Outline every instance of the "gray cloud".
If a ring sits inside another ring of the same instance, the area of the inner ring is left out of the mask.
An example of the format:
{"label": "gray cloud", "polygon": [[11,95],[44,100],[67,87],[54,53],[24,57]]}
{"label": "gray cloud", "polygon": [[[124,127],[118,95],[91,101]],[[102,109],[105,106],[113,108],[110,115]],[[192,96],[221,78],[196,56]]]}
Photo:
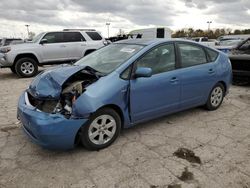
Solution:
{"label": "gray cloud", "polygon": [[250,10],[250,1],[248,0],[237,0],[239,1],[231,0],[226,0],[228,1],[222,0],[208,0],[204,1],[196,0],[182,0],[185,4],[187,7],[196,8],[202,10],[204,14],[209,16],[210,15],[218,17],[214,20],[215,22],[222,24],[229,24],[238,26],[249,25],[250,15],[247,11]]}
{"label": "gray cloud", "polygon": [[73,21],[77,22],[79,23],[74,23],[64,20],[59,17],[58,12],[66,10],[68,11],[72,11],[72,14],[75,14],[75,11],[79,11],[91,14],[91,20],[88,19],[89,21],[102,20],[104,23],[107,19],[103,17],[102,13],[110,15],[109,19],[115,21],[113,18],[118,17],[125,19],[135,24],[142,25],[171,25],[175,12],[174,8],[172,7],[170,2],[164,1],[161,3],[157,3],[157,1],[146,1],[142,0],[136,1],[131,0],[127,1],[123,1],[119,2],[114,0],[107,1],[91,0],[93,1],[82,0],[52,0],[35,1],[25,0],[2,0],[0,8],[0,18],[9,20],[31,22],[45,24],[64,25],[79,25],[88,26],[88,21],[83,22],[81,21],[86,17],[79,16],[79,19]]}
{"label": "gray cloud", "polygon": [[90,13],[111,13],[112,15],[121,17],[127,19],[133,23],[140,25],[171,25],[174,17],[178,12],[172,5],[171,1],[144,0],[140,0],[134,1],[136,0],[119,1],[113,0],[105,1],[93,0],[89,1],[83,0],[73,0],[73,2],[79,6],[84,11]]}
{"label": "gray cloud", "polygon": [[[172,26],[175,20],[178,15],[184,15],[194,9],[201,10],[203,14],[215,18],[214,21],[220,24],[229,24],[238,26],[245,25],[249,25],[250,14],[246,11],[250,10],[250,0],[240,0],[236,2],[235,0],[208,0],[204,1],[196,0],[178,0],[174,2],[181,3],[186,6],[186,10],[180,9],[173,1],[167,0],[128,0],[124,1],[110,0],[103,1],[99,0],[46,0],[39,1],[20,0],[1,0],[0,13],[0,20],[4,20],[10,22],[22,22],[33,24],[37,24],[49,26],[72,27],[103,27],[106,21],[111,21],[114,28],[129,28],[134,25],[139,26],[157,25],[166,26]],[[65,18],[65,15],[69,15],[69,19]]]}

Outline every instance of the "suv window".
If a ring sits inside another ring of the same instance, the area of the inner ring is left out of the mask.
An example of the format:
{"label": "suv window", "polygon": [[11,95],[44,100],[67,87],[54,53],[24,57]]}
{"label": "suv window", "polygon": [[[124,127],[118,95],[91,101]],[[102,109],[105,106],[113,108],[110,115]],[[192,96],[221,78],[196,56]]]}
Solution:
{"label": "suv window", "polygon": [[211,62],[217,61],[216,60],[218,56],[218,52],[214,51],[214,50],[207,48],[206,49],[206,50],[210,59],[210,63]]}
{"label": "suv window", "polygon": [[57,43],[64,42],[63,39],[63,33],[61,32],[50,32],[52,33],[47,33],[43,38],[43,39],[47,39],[47,43]]}
{"label": "suv window", "polygon": [[97,40],[102,40],[102,38],[99,33],[95,32],[86,32],[87,34],[91,39],[96,41]]}
{"label": "suv window", "polygon": [[66,32],[63,34],[64,42],[78,42],[85,41],[84,37],[78,32]]}
{"label": "suv window", "polygon": [[207,63],[207,60],[205,52],[202,47],[197,46],[195,45],[184,43],[179,43],[178,45],[180,53],[181,63],[182,63],[182,67],[188,67],[205,63]]}
{"label": "suv window", "polygon": [[172,44],[167,44],[158,47],[154,49],[148,53],[143,57],[139,60],[137,62],[137,67],[147,67],[152,69],[152,73],[155,74],[161,73],[173,70],[175,69],[175,52],[174,45]]}

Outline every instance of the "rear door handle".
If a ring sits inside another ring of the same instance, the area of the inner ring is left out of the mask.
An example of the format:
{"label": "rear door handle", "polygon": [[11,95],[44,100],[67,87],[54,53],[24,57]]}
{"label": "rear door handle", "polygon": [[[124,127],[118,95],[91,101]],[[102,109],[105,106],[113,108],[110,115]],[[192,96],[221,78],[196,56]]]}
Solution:
{"label": "rear door handle", "polygon": [[175,83],[179,81],[177,78],[178,77],[175,77],[171,78],[170,82],[173,83]]}
{"label": "rear door handle", "polygon": [[66,47],[66,45],[62,45],[59,47]]}

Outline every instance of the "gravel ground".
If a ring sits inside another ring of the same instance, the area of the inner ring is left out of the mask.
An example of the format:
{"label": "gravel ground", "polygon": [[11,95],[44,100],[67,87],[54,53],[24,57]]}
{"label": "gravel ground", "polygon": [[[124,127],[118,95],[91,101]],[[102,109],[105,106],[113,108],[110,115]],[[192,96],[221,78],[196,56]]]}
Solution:
{"label": "gravel ground", "polygon": [[0,183],[0,187],[110,187],[166,187],[171,188],[200,187],[214,188],[219,187],[245,188],[250,187],[250,86],[233,86],[230,90],[230,94],[226,97],[222,106],[217,111],[209,112],[201,108],[197,108],[175,114],[142,124],[122,131],[121,135],[113,145],[101,151],[91,152],[80,146],[68,152],[45,150],[34,144],[23,134],[21,127],[16,118],[16,108],[18,97],[23,90],[28,86],[32,79],[19,79],[7,69],[0,69]]}

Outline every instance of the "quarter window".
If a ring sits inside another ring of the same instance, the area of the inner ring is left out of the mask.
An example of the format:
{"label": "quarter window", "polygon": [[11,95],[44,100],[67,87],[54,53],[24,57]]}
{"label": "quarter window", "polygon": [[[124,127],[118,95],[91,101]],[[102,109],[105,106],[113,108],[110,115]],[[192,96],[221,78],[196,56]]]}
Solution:
{"label": "quarter window", "polygon": [[178,45],[180,53],[181,63],[182,63],[182,67],[188,67],[197,65],[202,64],[207,62],[207,60],[205,52],[202,47],[197,46],[195,45],[180,43]]}
{"label": "quarter window", "polygon": [[99,33],[95,32],[86,32],[89,37],[93,40],[97,41],[98,40],[102,40],[102,38]]}
{"label": "quarter window", "polygon": [[161,73],[173,70],[175,69],[175,52],[174,45],[172,44],[165,44],[167,45],[163,45],[154,49],[148,53],[143,57],[139,60],[137,62],[137,67],[147,67],[152,69],[152,73],[155,74]]}
{"label": "quarter window", "polygon": [[43,38],[43,39],[47,39],[47,43],[58,43],[63,42],[63,33],[61,32],[50,32],[52,33],[47,33]]}
{"label": "quarter window", "polygon": [[206,50],[210,59],[211,62],[217,61],[216,60],[218,56],[218,52],[215,51],[211,49],[207,48],[206,49]]}

